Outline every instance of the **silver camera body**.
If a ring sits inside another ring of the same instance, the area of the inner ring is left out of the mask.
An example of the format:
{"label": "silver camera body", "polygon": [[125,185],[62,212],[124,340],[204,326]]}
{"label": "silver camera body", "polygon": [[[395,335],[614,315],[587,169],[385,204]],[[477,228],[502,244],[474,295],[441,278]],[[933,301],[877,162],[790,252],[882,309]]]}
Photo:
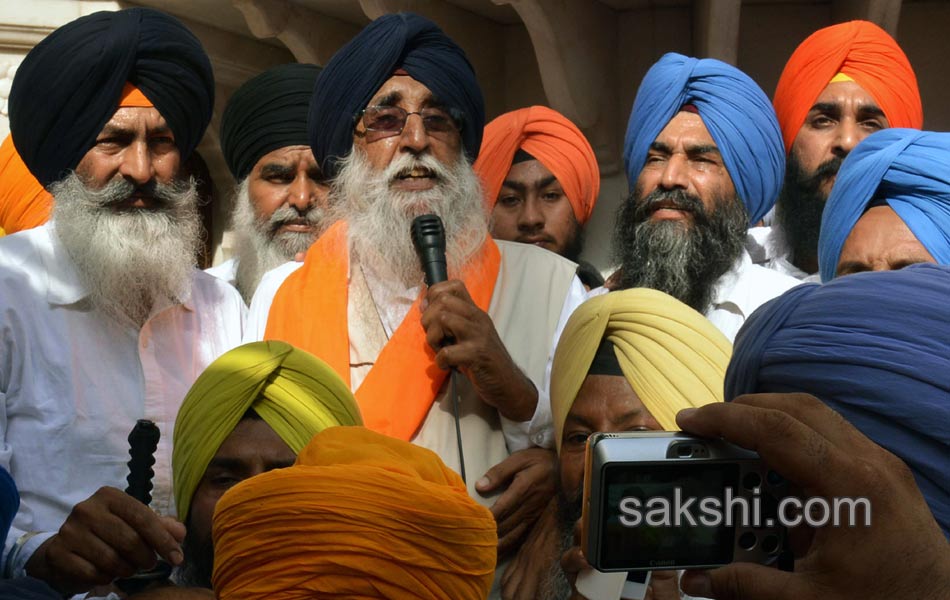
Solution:
{"label": "silver camera body", "polygon": [[[594,433],[587,442],[583,503],[582,547],[589,564],[603,572],[700,568],[712,568],[736,562],[774,563],[785,546],[785,529],[778,521],[778,504],[786,494],[787,482],[763,464],[758,454],[722,440],[700,438],[680,432],[661,432]],[[716,497],[721,501],[716,523]]]}

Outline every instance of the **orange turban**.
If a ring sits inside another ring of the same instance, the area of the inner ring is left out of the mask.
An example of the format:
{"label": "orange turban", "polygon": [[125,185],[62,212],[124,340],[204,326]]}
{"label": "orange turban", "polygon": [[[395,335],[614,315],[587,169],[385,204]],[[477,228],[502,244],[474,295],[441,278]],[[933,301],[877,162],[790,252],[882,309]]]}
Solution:
{"label": "orange turban", "polygon": [[786,65],[778,82],[773,102],[785,142],[786,152],[790,149],[809,111],[822,91],[838,73],[846,74],[871,95],[883,111],[891,127],[920,129],[923,124],[922,104],[915,74],[906,56],[893,38],[877,25],[867,21],[853,21],[824,28],[814,33],[798,46]]}
{"label": "orange turban", "polygon": [[483,182],[486,201],[490,209],[494,207],[503,183],[511,167],[516,153],[520,148],[540,161],[558,180],[571,204],[577,221],[583,225],[590,217],[600,190],[600,174],[595,154],[588,141],[578,127],[555,110],[541,106],[533,106],[503,114],[486,125],[480,153],[473,167]]}
{"label": "orange turban", "polygon": [[7,234],[36,227],[45,223],[49,218],[52,207],[52,197],[35,178],[25,165],[14,147],[12,136],[8,135],[0,147],[0,228]]}
{"label": "orange turban", "polygon": [[299,454],[294,467],[271,471],[241,482],[220,498],[212,521],[215,556],[213,586],[219,599],[274,600],[297,598],[407,598],[457,600],[483,600],[488,595],[494,576],[497,539],[493,514],[470,498],[460,477],[429,450],[359,427],[331,427],[317,434]]}

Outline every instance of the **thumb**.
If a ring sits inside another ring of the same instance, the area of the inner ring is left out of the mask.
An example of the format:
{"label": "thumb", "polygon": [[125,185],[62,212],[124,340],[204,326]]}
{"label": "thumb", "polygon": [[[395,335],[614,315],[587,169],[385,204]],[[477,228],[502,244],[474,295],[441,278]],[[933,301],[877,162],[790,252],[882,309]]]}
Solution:
{"label": "thumb", "polygon": [[680,582],[681,590],[692,597],[712,598],[716,600],[751,600],[764,599],[777,600],[786,598],[790,600],[805,597],[799,582],[794,573],[790,573],[766,566],[749,563],[734,563],[725,567],[709,571],[697,570],[688,570],[683,573]]}
{"label": "thumb", "polygon": [[517,454],[513,454],[488,470],[475,484],[476,490],[483,493],[490,492],[507,484],[519,471],[521,466],[519,458]]}

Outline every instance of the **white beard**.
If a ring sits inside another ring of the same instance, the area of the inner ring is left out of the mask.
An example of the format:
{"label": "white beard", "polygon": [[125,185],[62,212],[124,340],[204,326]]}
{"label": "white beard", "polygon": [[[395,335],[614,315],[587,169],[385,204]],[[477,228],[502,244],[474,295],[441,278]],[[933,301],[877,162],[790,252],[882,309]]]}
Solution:
{"label": "white beard", "polygon": [[[257,215],[250,198],[248,182],[246,178],[238,185],[235,196],[232,228],[235,235],[235,254],[237,258],[236,286],[248,304],[264,273],[294,258],[298,252],[305,252],[317,238],[326,222],[324,209],[314,204],[305,215],[300,215],[294,207],[282,206],[275,210],[267,221],[262,221]],[[285,222],[303,216],[314,228],[312,233],[294,232],[280,232],[279,228]]]}
{"label": "white beard", "polygon": [[127,319],[140,327],[145,323],[154,305],[162,300],[180,302],[190,297],[192,276],[201,235],[195,180],[155,186],[153,193],[160,208],[116,210],[111,205],[128,199],[136,189],[134,185],[120,178],[97,190],[87,188],[80,177],[74,172],[49,187],[55,199],[52,219],[54,230],[73,261],[93,305],[114,318]]}
{"label": "white beard", "polygon": [[[411,240],[410,230],[413,219],[424,214],[433,213],[441,217],[445,227],[447,264],[450,277],[456,277],[483,243],[488,232],[488,216],[482,197],[482,189],[476,174],[462,155],[454,165],[447,167],[430,155],[414,156],[402,153],[383,171],[374,170],[361,150],[355,148],[340,164],[340,169],[331,189],[330,201],[336,218],[347,222],[350,247],[363,263],[369,263],[372,270],[390,274],[408,287],[419,285],[423,275],[417,254]],[[425,191],[412,192],[393,190],[392,184],[400,174],[410,171],[414,167],[427,167],[437,178],[437,186]]]}

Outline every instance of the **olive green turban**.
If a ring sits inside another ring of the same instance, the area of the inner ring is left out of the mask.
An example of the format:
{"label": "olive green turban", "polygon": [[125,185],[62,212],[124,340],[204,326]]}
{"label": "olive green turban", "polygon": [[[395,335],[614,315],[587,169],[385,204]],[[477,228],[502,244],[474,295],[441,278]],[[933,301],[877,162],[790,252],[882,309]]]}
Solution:
{"label": "olive green turban", "polygon": [[329,427],[344,425],[363,425],[359,410],[350,389],[329,366],[311,354],[280,341],[249,343],[227,352],[212,363],[197,379],[184,399],[175,424],[172,460],[175,498],[179,520],[186,521],[192,497],[208,465],[225,439],[229,436],[248,410],[253,409],[296,454],[303,449],[315,434]]}
{"label": "olive green turban", "polygon": [[611,341],[622,372],[645,407],[665,430],[678,430],[674,416],[681,409],[723,401],[724,376],[733,348],[725,336],[701,314],[667,294],[651,289],[637,288],[614,292],[592,298],[579,307],[570,318],[558,343],[552,369],[551,398],[556,442],[559,450],[565,421],[603,339]]}

